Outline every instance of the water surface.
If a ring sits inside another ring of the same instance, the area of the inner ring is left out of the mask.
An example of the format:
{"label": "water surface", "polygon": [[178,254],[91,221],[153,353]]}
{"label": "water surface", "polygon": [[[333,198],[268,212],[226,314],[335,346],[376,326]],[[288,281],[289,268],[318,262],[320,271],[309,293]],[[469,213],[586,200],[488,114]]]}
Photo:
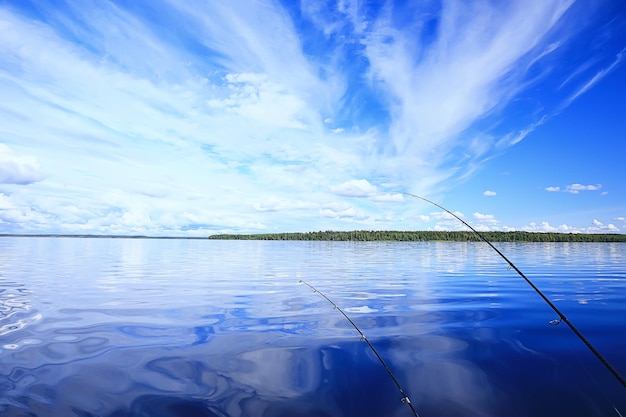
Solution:
{"label": "water surface", "polygon": [[[387,243],[39,238],[0,238],[0,416],[412,416],[391,379],[353,327],[329,303],[298,280],[306,280],[341,306],[373,343],[409,396],[421,416],[611,416],[626,415],[626,391],[564,323],[554,328],[547,323],[557,316],[536,293],[487,246],[480,243]],[[622,374],[626,374],[626,244],[559,243],[505,244],[496,244],[550,298]]]}

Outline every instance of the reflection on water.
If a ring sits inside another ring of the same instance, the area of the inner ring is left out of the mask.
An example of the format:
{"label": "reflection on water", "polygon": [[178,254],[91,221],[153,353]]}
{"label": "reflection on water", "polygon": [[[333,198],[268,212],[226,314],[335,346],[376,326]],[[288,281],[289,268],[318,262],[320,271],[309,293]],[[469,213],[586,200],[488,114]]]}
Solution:
{"label": "reflection on water", "polygon": [[[470,243],[410,243],[234,242],[170,240],[0,238],[0,415],[17,416],[411,416],[389,376],[350,324],[322,298],[297,282],[307,280],[328,295],[349,314],[376,347],[403,386],[421,416],[492,416],[615,415],[614,407],[626,411],[623,389],[565,326],[547,326],[555,313],[485,245]],[[626,251],[621,244],[503,244],[500,248],[550,296],[622,373],[626,373],[625,342]]]}

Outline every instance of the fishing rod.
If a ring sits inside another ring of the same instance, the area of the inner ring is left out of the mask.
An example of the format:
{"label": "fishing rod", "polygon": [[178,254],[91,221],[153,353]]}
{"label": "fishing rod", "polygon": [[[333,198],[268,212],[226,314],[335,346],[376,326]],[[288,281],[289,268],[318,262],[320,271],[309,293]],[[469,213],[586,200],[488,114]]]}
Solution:
{"label": "fishing rod", "polygon": [[360,329],[346,313],[342,309],[323,293],[307,282],[301,279],[298,283],[303,283],[313,290],[313,292],[319,294],[332,305],[334,309],[338,310],[344,317],[355,329],[359,334],[361,338],[361,341],[365,341],[389,375],[398,389],[402,396],[401,401],[409,406],[414,416],[419,417],[408,396],[388,366],[375,348]]}
{"label": "fishing rod", "polygon": [[515,270],[531,287],[552,309],[558,316],[558,318],[550,321],[550,325],[555,326],[564,321],[576,335],[591,351],[624,387],[626,387],[626,381],[619,373],[609,362],[587,339],[574,325],[551,301],[522,271],[499,250],[481,233],[457,215],[444,207],[432,201],[417,195],[405,192],[406,195],[422,200],[439,208],[451,215],[466,226],[495,251],[508,263],[509,267]]}

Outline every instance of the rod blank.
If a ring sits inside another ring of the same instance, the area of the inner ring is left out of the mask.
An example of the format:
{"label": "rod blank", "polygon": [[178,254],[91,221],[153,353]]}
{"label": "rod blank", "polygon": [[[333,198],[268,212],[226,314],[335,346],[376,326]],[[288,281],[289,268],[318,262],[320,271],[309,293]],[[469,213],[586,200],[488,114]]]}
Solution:
{"label": "rod blank", "polygon": [[323,293],[304,280],[300,280],[299,282],[305,284],[315,292],[319,294],[332,305],[334,309],[338,310],[344,317],[355,329],[359,333],[361,340],[366,342],[369,347],[375,355],[393,381],[402,396],[401,401],[409,406],[414,416],[419,417],[408,396],[403,389],[398,381],[393,374],[390,368],[389,368],[375,348],[360,329],[344,311]]}
{"label": "rod blank", "polygon": [[483,241],[487,244],[506,261],[510,268],[514,269],[531,287],[553,310],[557,314],[559,318],[551,321],[550,325],[558,325],[561,321],[565,322],[576,335],[625,388],[626,386],[626,381],[619,373],[609,362],[587,339],[573,324],[552,302],[529,278],[524,275],[520,269],[511,261],[487,239],[482,234],[461,218],[449,210],[438,204],[421,196],[405,192],[404,194],[424,201],[441,209],[451,215],[465,225]]}

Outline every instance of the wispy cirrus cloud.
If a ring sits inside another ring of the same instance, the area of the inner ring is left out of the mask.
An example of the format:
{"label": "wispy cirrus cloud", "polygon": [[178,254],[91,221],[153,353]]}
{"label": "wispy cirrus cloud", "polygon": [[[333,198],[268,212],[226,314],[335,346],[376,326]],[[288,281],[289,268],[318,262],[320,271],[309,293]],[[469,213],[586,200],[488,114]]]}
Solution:
{"label": "wispy cirrus cloud", "polygon": [[[278,224],[292,229],[285,212],[307,225],[315,225],[321,215],[330,229],[354,222],[373,227],[398,227],[407,216],[401,189],[423,194],[447,189],[473,174],[481,160],[499,149],[514,145],[544,123],[543,113],[522,124],[502,123],[500,116],[523,92],[543,81],[553,69],[544,63],[568,48],[569,32],[563,19],[576,5],[570,0],[539,1],[529,8],[526,2],[495,3],[452,1],[439,6],[424,2],[364,4],[356,2],[209,2],[165,1],[131,3],[119,2],[54,3],[4,2],[0,8],[0,124],[2,131],[0,153],[0,182],[10,183],[11,191],[2,195],[6,230],[95,231],[106,233],[205,234],[209,231],[264,230]],[[587,89],[620,65],[621,57],[588,85]]]}
{"label": "wispy cirrus cloud", "polygon": [[[17,189],[10,198],[15,207],[64,219],[66,229],[112,232],[188,229],[193,224],[220,224],[227,228],[259,224],[232,210],[259,189],[255,183],[283,185],[288,166],[309,166],[302,172],[317,171],[316,166],[342,157],[342,150],[326,146],[323,141],[306,140],[312,145],[304,148],[297,144],[317,129],[318,110],[300,97],[311,90],[321,93],[325,90],[317,78],[304,76],[307,64],[301,54],[284,57],[285,47],[298,48],[297,39],[265,51],[248,45],[241,51],[232,50],[232,42],[215,38],[226,33],[239,37],[248,30],[240,24],[207,38],[212,52],[226,59],[210,60],[189,52],[187,40],[181,44],[163,36],[141,17],[111,3],[67,10],[51,8],[46,24],[0,8],[1,33],[0,55],[3,59],[1,86],[4,98],[13,103],[11,112],[2,113],[5,138],[32,147],[34,156],[20,159],[3,151],[2,181],[20,183],[39,181],[38,170],[41,163],[53,174],[34,195]],[[214,15],[209,8],[191,20],[201,27]],[[289,29],[275,10],[265,21]],[[247,67],[259,72],[236,72],[246,61],[257,63]],[[254,31],[272,36],[254,21],[248,21]],[[305,175],[298,179],[303,186],[312,187]],[[219,9],[237,19],[236,10]],[[275,62],[287,59],[292,63],[288,68]],[[179,18],[192,10],[181,10],[172,15]],[[155,180],[160,184],[157,192],[136,191],[155,188]],[[80,43],[73,42],[75,34],[80,34]],[[63,187],[65,196],[54,197]],[[299,55],[302,66],[293,66]],[[85,18],[74,21],[74,14]],[[78,203],[82,210],[71,210]],[[75,192],[67,192],[68,183]]]}
{"label": "wispy cirrus cloud", "polygon": [[620,65],[621,65],[625,57],[626,51],[626,47],[616,54],[614,61],[612,62],[606,67],[598,71],[588,80],[580,87],[568,98],[563,102],[563,107],[567,106],[577,99],[579,97],[590,89],[601,80],[608,75]]}
{"label": "wispy cirrus cloud", "polygon": [[[466,157],[477,157],[476,151],[483,146],[465,146],[459,140],[461,134],[474,123],[507,104],[526,84],[525,74],[517,70],[539,56],[548,55],[551,50],[543,47],[548,34],[571,5],[571,1],[538,2],[531,8],[515,2],[504,8],[492,8],[485,4],[453,2],[444,4],[437,28],[430,33],[422,26],[424,22],[418,18],[412,30],[397,31],[392,23],[395,17],[392,5],[387,4],[376,21],[370,23],[371,30],[365,32],[363,42],[371,67],[370,72],[373,82],[384,87],[390,103],[390,116],[388,151],[407,163],[418,167],[419,174],[430,174],[434,171],[444,172],[444,176],[453,176],[455,170],[445,171],[447,167],[456,166]],[[462,159],[456,159],[451,155],[459,155]],[[459,152],[450,152],[455,148],[459,148]]]}

